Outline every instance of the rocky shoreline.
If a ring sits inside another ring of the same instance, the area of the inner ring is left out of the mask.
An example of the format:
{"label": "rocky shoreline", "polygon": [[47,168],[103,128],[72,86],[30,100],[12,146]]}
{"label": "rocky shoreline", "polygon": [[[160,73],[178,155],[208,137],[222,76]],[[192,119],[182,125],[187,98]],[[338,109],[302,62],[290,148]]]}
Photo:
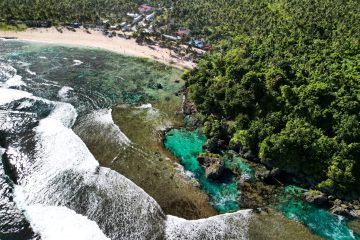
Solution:
{"label": "rocky shoreline", "polygon": [[[210,141],[202,147],[206,153],[198,156],[198,161],[204,168],[207,177],[217,180],[224,169],[224,163],[219,155],[210,153],[216,148],[220,148],[226,151],[234,151],[256,170],[254,174],[254,178],[243,181],[238,185],[242,195],[240,202],[241,208],[251,208],[255,209],[261,207],[267,206],[271,201],[271,195],[275,192],[277,188],[287,184],[294,184],[302,187],[308,189],[302,196],[303,200],[322,208],[328,209],[333,214],[340,215],[352,220],[360,221],[360,196],[348,194],[347,196],[339,194],[328,194],[321,192],[315,188],[314,180],[302,173],[291,169],[283,169],[275,168],[271,165],[254,156],[251,152],[242,149],[238,146],[230,146],[220,139]],[[191,128],[198,128],[202,127],[202,123],[200,119],[197,115],[197,111],[196,107],[188,98],[188,93],[185,87],[181,91],[183,98],[182,110],[184,115],[192,119]],[[239,172],[231,172],[235,176],[239,176]]]}

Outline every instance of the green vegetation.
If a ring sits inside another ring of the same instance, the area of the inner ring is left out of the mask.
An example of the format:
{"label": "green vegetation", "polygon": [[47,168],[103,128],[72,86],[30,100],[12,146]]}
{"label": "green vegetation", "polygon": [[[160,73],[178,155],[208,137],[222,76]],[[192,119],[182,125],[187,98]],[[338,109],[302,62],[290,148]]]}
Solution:
{"label": "green vegetation", "polygon": [[117,19],[125,16],[126,12],[135,9],[143,1],[115,0],[80,0],[76,1],[66,0],[49,0],[45,1],[37,0],[32,0],[28,1],[24,0],[4,0],[0,2],[0,19],[2,18],[8,20],[48,20],[54,23],[61,22],[70,22],[75,20],[85,22],[93,22],[102,17],[106,17],[110,19]]}
{"label": "green vegetation", "polygon": [[[190,97],[195,103],[201,116],[204,120],[204,131],[209,138],[208,143],[210,151],[215,152],[224,147],[235,147],[253,155],[274,166],[296,173],[302,173],[313,179],[321,190],[329,192],[340,192],[359,191],[360,171],[360,56],[359,48],[360,32],[360,1],[344,1],[314,0],[300,1],[290,0],[220,1],[216,2],[203,0],[193,12],[183,16],[196,16],[198,20],[189,22],[195,30],[204,19],[208,19],[207,29],[211,29],[208,36],[219,42],[217,47],[198,64],[197,68],[185,74]],[[213,8],[220,9],[217,18],[209,7],[205,14],[200,11],[206,6],[205,2]],[[224,7],[216,7],[219,3]],[[233,10],[228,6],[234,6]]]}
{"label": "green vegetation", "polygon": [[21,24],[13,25],[7,24],[3,22],[0,22],[0,31],[21,31],[26,29],[27,28],[25,24]]}

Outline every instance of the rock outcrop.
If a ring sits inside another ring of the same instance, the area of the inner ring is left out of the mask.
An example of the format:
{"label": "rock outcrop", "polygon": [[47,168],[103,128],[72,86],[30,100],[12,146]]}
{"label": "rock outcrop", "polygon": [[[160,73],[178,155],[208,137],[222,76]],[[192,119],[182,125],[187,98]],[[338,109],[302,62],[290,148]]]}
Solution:
{"label": "rock outcrop", "polygon": [[204,168],[205,172],[205,176],[208,178],[214,179],[218,179],[222,173],[224,169],[224,160],[218,157],[216,157],[200,155],[197,159],[201,166]]}
{"label": "rock outcrop", "polygon": [[303,195],[306,201],[313,204],[320,206],[324,206],[328,204],[328,200],[327,196],[323,193],[319,191],[310,191],[312,190],[305,192]]}

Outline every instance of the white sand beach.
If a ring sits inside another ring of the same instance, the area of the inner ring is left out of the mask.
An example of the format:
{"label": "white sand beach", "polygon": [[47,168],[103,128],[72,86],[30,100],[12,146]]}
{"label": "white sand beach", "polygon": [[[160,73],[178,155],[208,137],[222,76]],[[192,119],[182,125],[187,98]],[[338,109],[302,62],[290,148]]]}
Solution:
{"label": "white sand beach", "polygon": [[105,36],[99,31],[89,30],[89,34],[82,29],[78,29],[74,32],[63,29],[62,33],[58,32],[54,27],[46,29],[29,29],[19,32],[6,32],[0,31],[0,37],[15,37],[20,40],[58,44],[62,44],[82,46],[105,49],[111,51],[121,54],[139,57],[149,58],[182,69],[191,69],[196,65],[191,61],[184,60],[174,56],[174,52],[171,54],[169,49],[160,47],[156,45],[140,45],[133,39],[128,39],[117,37],[110,38]]}

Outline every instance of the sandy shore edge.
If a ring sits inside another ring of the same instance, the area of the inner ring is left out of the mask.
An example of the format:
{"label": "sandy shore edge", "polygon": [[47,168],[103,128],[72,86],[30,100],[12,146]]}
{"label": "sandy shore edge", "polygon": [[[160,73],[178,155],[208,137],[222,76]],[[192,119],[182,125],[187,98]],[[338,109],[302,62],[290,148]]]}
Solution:
{"label": "sandy shore edge", "polygon": [[54,27],[46,29],[29,29],[20,32],[0,31],[0,38],[9,38],[13,37],[23,41],[41,42],[42,43],[67,45],[89,47],[103,49],[125,55],[147,58],[172,66],[181,69],[191,69],[196,65],[191,61],[184,60],[177,57],[168,49],[160,47],[156,45],[149,46],[136,43],[135,39],[128,39],[117,37],[110,38],[105,36],[100,32],[90,30],[90,34],[81,29],[79,29],[75,32],[64,30],[63,33],[58,32]]}

